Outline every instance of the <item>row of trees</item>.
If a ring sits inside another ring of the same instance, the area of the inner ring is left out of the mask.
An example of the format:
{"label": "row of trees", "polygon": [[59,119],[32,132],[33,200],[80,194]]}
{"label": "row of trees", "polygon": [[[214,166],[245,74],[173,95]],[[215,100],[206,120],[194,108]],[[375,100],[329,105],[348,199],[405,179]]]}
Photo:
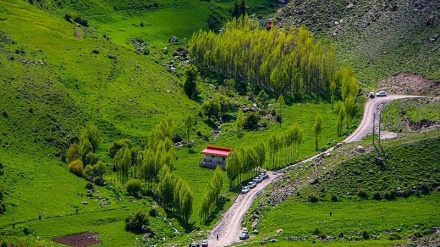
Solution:
{"label": "row of trees", "polygon": [[270,165],[272,168],[281,167],[288,163],[298,159],[298,151],[299,147],[303,140],[303,135],[301,131],[298,126],[295,125],[289,129],[286,133],[282,134],[275,134],[270,137],[268,141],[269,152],[270,160]]}
{"label": "row of trees", "polygon": [[194,63],[203,71],[215,71],[227,78],[232,78],[237,81],[244,81],[254,84],[271,92],[298,97],[302,97],[306,94],[329,98],[332,102],[335,98],[347,99],[347,93],[351,95],[351,89],[356,87],[350,84],[358,84],[353,74],[349,73],[353,69],[342,67],[337,64],[334,46],[327,40],[322,41],[316,40],[310,32],[304,28],[282,29],[274,27],[269,31],[261,28],[257,20],[246,16],[242,18],[237,18],[227,24],[220,35],[211,32],[201,31],[194,33],[189,45],[189,53]]}
{"label": "row of trees", "polygon": [[242,147],[236,150],[233,150],[228,156],[226,164],[226,170],[229,181],[231,187],[242,182],[245,178],[245,177],[249,178],[253,176],[258,172],[258,168],[262,167],[266,159],[266,155],[265,146],[263,142],[259,142],[253,146],[245,148]]}
{"label": "row of trees", "polygon": [[207,221],[211,213],[214,211],[219,200],[219,196],[220,196],[223,185],[223,179],[222,170],[220,166],[217,166],[213,176],[211,180],[208,184],[206,188],[205,192],[202,198],[201,205],[200,213],[199,214],[203,221]]}

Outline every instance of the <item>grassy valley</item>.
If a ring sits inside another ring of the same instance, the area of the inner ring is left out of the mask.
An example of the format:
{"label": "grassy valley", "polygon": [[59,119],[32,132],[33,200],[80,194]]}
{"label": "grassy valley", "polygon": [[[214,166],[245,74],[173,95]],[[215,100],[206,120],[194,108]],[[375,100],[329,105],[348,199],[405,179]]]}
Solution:
{"label": "grassy valley", "polygon": [[[199,167],[200,152],[208,143],[237,149],[255,144],[255,140],[267,141],[272,135],[285,133],[292,125],[298,125],[304,137],[299,150],[299,160],[316,153],[313,126],[317,112],[324,119],[318,149],[326,149],[336,144],[357,127],[362,115],[363,97],[357,97],[352,124],[338,136],[336,125],[337,116],[328,100],[310,97],[295,101],[288,98],[282,108],[283,121],[281,126],[274,117],[261,120],[259,130],[244,130],[237,136],[236,110],[240,105],[252,108],[257,92],[238,93],[216,77],[197,78],[200,97],[194,100],[188,98],[183,89],[188,44],[194,31],[213,29],[217,31],[230,17],[233,0],[201,1],[182,0],[114,1],[33,0],[29,1],[0,0],[0,172],[0,186],[6,211],[0,215],[0,241],[20,246],[59,246],[51,238],[89,231],[97,232],[104,246],[150,246],[154,244],[184,246],[195,239],[204,239],[238,193],[228,190],[227,175],[223,173],[222,201],[208,222],[202,222],[199,214],[203,195],[215,171]],[[252,236],[250,245],[258,244],[266,236],[273,237],[275,228],[284,228],[274,246],[321,245],[320,240],[315,240],[313,231],[336,238],[323,244],[342,246],[346,244],[380,246],[400,243],[405,236],[429,233],[433,226],[438,226],[438,166],[438,130],[413,134],[411,130],[427,130],[439,124],[438,101],[415,100],[392,103],[383,116],[383,126],[388,131],[399,132],[399,138],[382,143],[384,152],[388,155],[383,171],[374,164],[375,153],[368,137],[363,143],[367,152],[359,154],[344,145],[319,165],[309,164],[294,169],[273,187],[274,191],[295,185],[294,193],[282,204],[261,208],[260,235]],[[377,6],[360,3],[349,9],[341,2],[334,6],[338,19],[345,18],[347,9],[356,14],[346,26],[339,25],[337,35],[333,38],[340,62],[354,66],[361,85],[374,88],[377,81],[401,71],[420,74],[436,81],[440,78],[437,64],[439,39],[430,40],[439,30],[437,21],[433,26],[423,24],[427,14],[438,16],[438,3],[428,1],[415,15],[412,25],[397,28],[406,30],[394,35],[389,43],[377,46],[383,34],[394,28],[391,24],[408,17],[410,7],[405,7],[394,19],[385,14],[379,16],[366,28],[354,18]],[[188,183],[194,198],[189,224],[183,224],[173,211],[163,209],[159,199],[143,183],[144,195],[140,198],[127,195],[124,184],[118,183],[112,167],[115,161],[108,152],[116,141],[126,138],[131,140],[136,151],[146,147],[153,128],[169,115],[173,122],[172,136],[186,140],[184,118],[192,115],[196,120],[191,136],[192,148],[176,146],[174,173]],[[78,141],[82,130],[87,123],[93,123],[99,129],[101,140],[96,156],[106,164],[106,186],[94,186],[95,190],[86,189],[88,181],[69,172],[65,155],[71,144]],[[203,116],[201,104],[219,95],[227,95],[235,109],[224,114],[220,134],[212,134],[220,122]],[[151,216],[149,226],[155,237],[147,237],[124,230],[126,217],[139,209],[148,213],[154,208],[157,216]],[[255,13],[262,23],[280,7],[278,1],[264,0],[248,0],[247,13]],[[335,26],[317,20],[323,16],[306,14],[302,22],[319,37],[331,34]],[[411,194],[406,198],[373,200],[373,193],[378,192],[382,197],[397,187]],[[279,110],[275,94],[268,101],[267,111]],[[306,8],[325,8],[327,3],[313,3]],[[291,1],[291,10],[307,6]],[[358,198],[359,189],[368,194],[368,199]],[[320,177],[319,183],[309,186],[309,179]],[[284,238],[309,236],[304,240],[288,240]],[[285,216],[294,220],[296,224],[285,224]],[[319,199],[316,203],[307,202],[310,195]],[[265,201],[270,192],[266,192],[258,201]],[[337,237],[339,231],[344,233],[344,240]],[[427,185],[428,193],[422,191],[421,185]],[[401,239],[389,240],[393,233]],[[331,202],[332,195],[337,196],[338,202]],[[364,36],[371,37],[371,42],[364,42]],[[389,208],[395,208],[395,214],[389,214]],[[304,12],[325,13],[308,9]],[[168,41],[174,36],[178,38],[175,42]],[[365,230],[369,238],[361,236]],[[371,22],[370,16],[362,21]],[[270,167],[268,160],[263,167]],[[362,32],[354,32],[360,26]],[[415,186],[416,193],[409,192]],[[351,157],[345,160],[346,152]]]}

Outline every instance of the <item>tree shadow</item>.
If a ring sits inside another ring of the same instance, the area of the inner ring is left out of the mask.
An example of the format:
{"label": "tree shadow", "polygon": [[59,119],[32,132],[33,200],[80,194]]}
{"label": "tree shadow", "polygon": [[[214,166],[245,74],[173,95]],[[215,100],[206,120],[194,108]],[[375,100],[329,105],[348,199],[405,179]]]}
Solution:
{"label": "tree shadow", "polygon": [[215,220],[217,215],[225,209],[226,201],[227,203],[227,198],[222,196],[222,198],[221,196],[216,204],[215,210],[211,212],[211,213],[207,220],[203,223],[203,225],[208,226],[212,223],[213,220]]}
{"label": "tree shadow", "polygon": [[217,126],[214,121],[210,118],[211,119],[206,119],[202,121],[212,129],[217,129]]}

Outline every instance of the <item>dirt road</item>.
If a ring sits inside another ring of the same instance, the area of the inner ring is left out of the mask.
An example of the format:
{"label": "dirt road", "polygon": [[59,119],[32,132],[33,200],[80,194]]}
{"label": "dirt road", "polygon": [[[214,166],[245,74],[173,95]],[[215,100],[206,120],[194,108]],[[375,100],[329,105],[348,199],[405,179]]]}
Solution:
{"label": "dirt road", "polygon": [[[254,188],[250,190],[247,194],[240,194],[232,205],[212,231],[208,239],[209,245],[211,247],[218,247],[227,246],[235,242],[240,241],[239,236],[241,228],[241,222],[245,214],[259,193],[268,185],[282,176],[286,170],[288,170],[295,166],[312,160],[324,153],[332,151],[334,149],[332,148],[322,153],[316,155],[312,157],[276,172],[269,172],[269,177],[261,182]],[[373,113],[376,113],[379,106],[390,101],[403,98],[414,97],[418,96],[390,95],[389,96],[380,98],[368,99],[364,107],[364,112],[362,120],[357,129],[343,141],[347,143],[360,140],[372,131]]]}

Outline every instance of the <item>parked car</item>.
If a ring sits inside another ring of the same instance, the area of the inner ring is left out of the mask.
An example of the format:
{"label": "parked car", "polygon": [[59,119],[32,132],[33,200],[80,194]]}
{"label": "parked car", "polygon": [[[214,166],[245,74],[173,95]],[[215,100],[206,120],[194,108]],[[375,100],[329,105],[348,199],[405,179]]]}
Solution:
{"label": "parked car", "polygon": [[264,172],[259,175],[259,177],[263,179],[268,178],[268,175]]}
{"label": "parked car", "polygon": [[242,233],[239,235],[239,239],[242,240],[244,240],[248,238],[249,238],[249,234],[247,233]]}
{"label": "parked car", "polygon": [[254,188],[256,185],[256,183],[252,181],[251,180],[248,184],[249,189],[250,188]]}
{"label": "parked car", "polygon": [[188,245],[190,246],[188,247],[199,247],[201,246],[197,243],[193,243]]}
{"label": "parked car", "polygon": [[249,192],[250,190],[251,189],[247,186],[245,186],[241,191],[242,194],[245,194]]}
{"label": "parked car", "polygon": [[256,176],[258,177],[255,177],[252,181],[256,183],[258,183],[262,181],[262,178],[260,176]]}
{"label": "parked car", "polygon": [[206,240],[202,240],[201,245],[201,247],[208,247],[208,241]]}
{"label": "parked car", "polygon": [[375,96],[376,96],[374,92],[370,92],[369,94],[369,98],[375,98]]}
{"label": "parked car", "polygon": [[375,96],[379,97],[383,97],[387,96],[387,93],[385,91],[381,91],[375,94],[377,95]]}
{"label": "parked car", "polygon": [[248,234],[249,233],[247,228],[242,228],[241,232],[243,233],[247,233]]}

